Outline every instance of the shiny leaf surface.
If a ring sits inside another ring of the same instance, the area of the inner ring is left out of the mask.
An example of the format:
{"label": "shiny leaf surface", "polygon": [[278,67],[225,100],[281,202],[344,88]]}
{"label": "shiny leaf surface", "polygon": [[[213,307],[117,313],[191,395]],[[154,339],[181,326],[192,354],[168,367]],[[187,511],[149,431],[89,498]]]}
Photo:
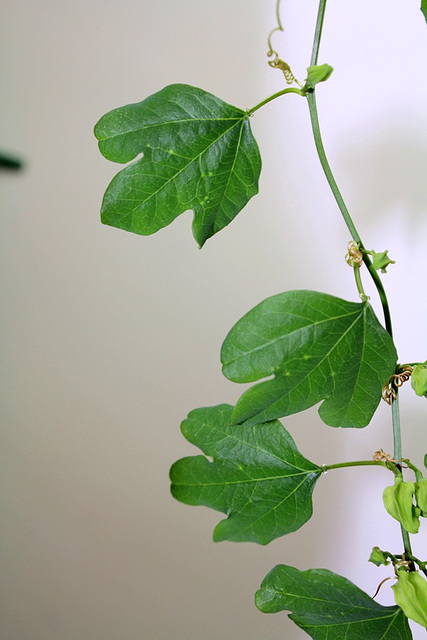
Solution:
{"label": "shiny leaf surface", "polygon": [[265,544],[278,537],[296,530],[312,516],[312,490],[322,470],[301,455],[290,435],[279,421],[259,425],[255,428],[231,424],[232,407],[228,404],[215,407],[195,409],[182,424],[183,435],[192,443],[199,447],[212,461],[203,456],[189,457],[177,461],[171,469],[172,493],[178,500],[190,505],[204,505],[227,514],[227,518],[218,524],[214,533],[214,540],[249,541]]}
{"label": "shiny leaf surface", "polygon": [[179,215],[188,210],[194,210],[193,234],[200,247],[209,238],[229,224],[257,191],[261,162],[257,145],[252,135],[247,113],[198,88],[181,84],[175,84],[166,87],[139,103],[128,105],[111,111],[102,117],[94,129],[101,153],[109,160],[120,163],[128,163],[139,155],[143,155],[117,174],[108,187],[104,196],[100,218],[106,224],[143,235],[149,235],[168,225]]}

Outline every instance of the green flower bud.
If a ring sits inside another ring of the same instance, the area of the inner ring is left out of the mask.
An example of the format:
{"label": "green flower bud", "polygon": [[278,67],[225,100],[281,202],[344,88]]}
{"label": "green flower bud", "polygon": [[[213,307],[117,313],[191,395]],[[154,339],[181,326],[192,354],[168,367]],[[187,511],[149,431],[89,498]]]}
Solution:
{"label": "green flower bud", "polygon": [[421,509],[422,515],[423,517],[427,517],[427,478],[423,478],[423,479],[415,483],[415,494],[417,506]]}
{"label": "green flower bud", "polygon": [[399,521],[400,521],[399,512],[395,496],[395,490],[398,484],[403,481],[401,477],[397,476],[395,479],[394,485],[386,487],[383,492],[383,500],[384,506],[390,516]]}
{"label": "green flower bud", "polygon": [[377,566],[390,564],[390,561],[388,559],[388,554],[384,552],[377,546],[373,548],[370,556],[369,561]]}
{"label": "green flower bud", "polygon": [[419,520],[421,509],[413,504],[413,497],[415,493],[415,487],[413,482],[403,482],[402,477],[396,477],[394,485],[386,488],[383,493],[383,503],[388,513],[395,519],[400,522],[405,530],[409,533],[414,534],[418,532],[420,524]]}
{"label": "green flower bud", "polygon": [[422,364],[418,364],[413,367],[411,378],[411,385],[417,395],[427,397],[427,362]]}
{"label": "green flower bud", "polygon": [[404,614],[409,618],[427,629],[427,581],[420,575],[418,571],[407,572],[405,569],[398,572],[398,579],[396,584],[392,586],[396,604],[402,609]]}
{"label": "green flower bud", "polygon": [[306,90],[314,89],[315,85],[319,83],[327,80],[333,72],[333,68],[327,64],[321,65],[314,65],[307,68],[307,73],[308,73],[305,85]]}

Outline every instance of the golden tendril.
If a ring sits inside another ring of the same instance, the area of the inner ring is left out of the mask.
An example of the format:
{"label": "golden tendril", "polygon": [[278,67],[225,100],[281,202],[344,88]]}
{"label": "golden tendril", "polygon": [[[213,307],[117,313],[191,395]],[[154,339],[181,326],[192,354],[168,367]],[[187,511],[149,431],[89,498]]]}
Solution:
{"label": "golden tendril", "polygon": [[402,368],[402,370],[388,378],[382,389],[382,399],[391,405],[392,400],[396,398],[396,389],[401,387],[404,383],[410,379],[413,369],[408,365]]}
{"label": "golden tendril", "polygon": [[402,559],[393,563],[395,573],[395,577],[398,577],[398,572],[402,567],[409,568],[412,564],[413,563],[409,560]]}
{"label": "golden tendril", "polygon": [[398,464],[402,461],[400,460],[394,460],[391,456],[391,455],[383,451],[383,449],[380,449],[373,454],[373,459],[377,461],[386,460],[386,461]]}
{"label": "golden tendril", "polygon": [[360,267],[363,261],[363,255],[359,248],[358,244],[354,241],[350,241],[347,246],[347,253],[345,257],[346,262],[352,267],[356,266]]}
{"label": "golden tendril", "polygon": [[295,83],[302,87],[302,85],[295,77],[288,63],[282,60],[276,50],[273,48],[271,40],[274,33],[278,31],[284,31],[280,17],[280,0],[277,0],[276,7],[276,12],[277,26],[271,30],[268,36],[268,47],[267,56],[270,57],[274,56],[274,60],[269,60],[268,63],[272,68],[280,69],[283,73],[287,84],[291,84]]}

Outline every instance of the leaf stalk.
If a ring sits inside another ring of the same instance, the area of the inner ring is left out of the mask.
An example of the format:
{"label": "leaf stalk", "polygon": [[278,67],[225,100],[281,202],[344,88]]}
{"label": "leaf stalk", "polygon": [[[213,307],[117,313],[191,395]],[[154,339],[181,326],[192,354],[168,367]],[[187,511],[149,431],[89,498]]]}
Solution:
{"label": "leaf stalk", "polygon": [[380,466],[396,474],[395,468],[383,461],[371,460],[361,460],[357,461],[337,463],[330,465],[322,465],[323,472],[326,472],[330,470],[350,467],[363,466]]}
{"label": "leaf stalk", "polygon": [[270,96],[253,107],[246,112],[249,117],[253,115],[256,111],[265,105],[277,98],[289,93],[295,93],[301,96],[305,96],[305,94],[302,90],[295,87],[291,87],[282,90]]}

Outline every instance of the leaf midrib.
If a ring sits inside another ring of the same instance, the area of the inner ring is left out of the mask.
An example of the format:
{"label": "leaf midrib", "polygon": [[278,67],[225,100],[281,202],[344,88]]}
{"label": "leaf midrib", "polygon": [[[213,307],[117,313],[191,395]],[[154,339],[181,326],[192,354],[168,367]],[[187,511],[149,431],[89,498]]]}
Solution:
{"label": "leaf midrib", "polygon": [[[254,478],[238,480],[217,482],[201,482],[197,483],[193,482],[173,482],[173,486],[186,487],[210,487],[235,485],[256,483],[254,484],[270,481],[280,480],[282,481],[288,479],[297,478],[301,476],[320,475],[322,470],[318,471],[309,471],[287,475],[280,475],[268,477]],[[305,478],[298,486],[296,490],[301,487],[305,480]],[[295,492],[294,491],[290,494],[287,494],[286,499]]]}
{"label": "leaf midrib", "polygon": [[[340,600],[310,596],[305,596],[297,593],[293,593],[287,590],[282,592],[278,590],[267,587],[264,589],[278,595],[278,597],[289,597],[310,602],[314,601],[318,603],[338,605],[343,608],[358,609],[369,611],[376,610],[366,605],[356,605],[353,603]],[[392,606],[393,611],[377,619],[398,615],[399,609],[395,610]],[[361,621],[347,621],[342,624],[352,624]],[[374,620],[378,618],[368,618],[365,620]],[[378,606],[382,606],[374,601],[372,602]],[[295,615],[303,615],[303,614],[295,612]],[[316,625],[319,626],[326,626],[324,625]]]}
{"label": "leaf midrib", "polygon": [[105,137],[96,137],[100,143],[118,138],[127,136],[128,134],[143,133],[148,130],[163,126],[174,125],[191,122],[208,122],[212,123],[221,122],[228,122],[233,121],[237,122],[245,119],[246,115],[243,111],[241,117],[229,118],[188,118],[180,120],[164,121],[143,126],[139,126],[134,129],[130,129],[125,132],[121,132],[113,135],[109,135]]}

